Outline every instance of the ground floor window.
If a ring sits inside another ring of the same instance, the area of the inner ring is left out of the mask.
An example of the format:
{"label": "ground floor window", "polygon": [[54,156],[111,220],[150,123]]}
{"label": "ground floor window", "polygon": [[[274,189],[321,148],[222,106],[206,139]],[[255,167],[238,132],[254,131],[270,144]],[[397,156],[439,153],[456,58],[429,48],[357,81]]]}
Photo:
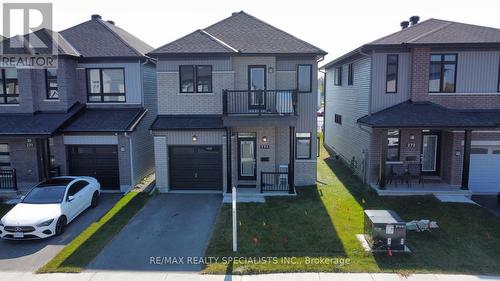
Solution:
{"label": "ground floor window", "polygon": [[9,146],[8,144],[0,144],[0,169],[7,169],[11,167],[10,153]]}
{"label": "ground floor window", "polygon": [[387,154],[386,160],[389,161],[399,161],[400,143],[400,131],[398,130],[388,130],[387,141],[388,141]]}
{"label": "ground floor window", "polygon": [[296,136],[296,159],[310,159],[311,157],[311,133],[297,133]]}

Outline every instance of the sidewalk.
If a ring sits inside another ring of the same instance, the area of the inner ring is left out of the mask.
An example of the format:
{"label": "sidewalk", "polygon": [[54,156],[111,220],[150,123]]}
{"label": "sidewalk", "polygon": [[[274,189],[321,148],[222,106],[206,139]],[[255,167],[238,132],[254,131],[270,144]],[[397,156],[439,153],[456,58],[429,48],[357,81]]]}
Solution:
{"label": "sidewalk", "polygon": [[113,272],[87,272],[75,274],[38,274],[14,272],[0,272],[0,281],[68,281],[174,281],[276,281],[284,280],[291,281],[398,281],[402,280],[417,281],[471,281],[476,280],[487,281],[500,280],[500,276],[485,276],[436,274],[417,274],[406,277],[400,276],[396,274],[387,274],[379,273],[375,274],[361,273],[298,273],[276,274],[234,276],[214,275],[201,275],[193,273],[171,273],[137,272],[115,271]]}

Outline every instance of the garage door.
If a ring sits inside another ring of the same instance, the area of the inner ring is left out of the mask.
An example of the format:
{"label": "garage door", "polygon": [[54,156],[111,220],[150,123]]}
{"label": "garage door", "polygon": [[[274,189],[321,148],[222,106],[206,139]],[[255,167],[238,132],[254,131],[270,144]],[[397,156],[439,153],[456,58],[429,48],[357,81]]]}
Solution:
{"label": "garage door", "polygon": [[222,146],[169,146],[170,185],[172,189],[189,190],[220,190],[222,187]]}
{"label": "garage door", "polygon": [[470,166],[469,183],[469,187],[472,193],[477,194],[495,194],[500,192],[500,146],[473,146],[471,150]]}
{"label": "garage door", "polygon": [[116,145],[80,145],[76,146],[68,146],[69,156],[69,171],[70,175],[83,176],[91,176],[97,178],[101,185],[101,189],[119,189],[120,186],[119,181],[119,175],[118,154]]}

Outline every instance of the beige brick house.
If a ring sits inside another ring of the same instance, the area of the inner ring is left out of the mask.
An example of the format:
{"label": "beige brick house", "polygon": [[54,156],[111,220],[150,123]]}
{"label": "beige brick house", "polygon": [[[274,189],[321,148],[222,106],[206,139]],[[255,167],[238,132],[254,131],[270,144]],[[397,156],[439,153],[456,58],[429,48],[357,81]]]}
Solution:
{"label": "beige brick house", "polygon": [[443,194],[497,194],[500,189],[500,29],[435,19],[431,19],[418,23],[419,17],[412,17],[409,22],[401,22],[402,30],[369,43],[321,67],[326,71],[326,113],[325,144],[334,152],[348,163],[356,173],[380,193],[389,195],[438,193]]}

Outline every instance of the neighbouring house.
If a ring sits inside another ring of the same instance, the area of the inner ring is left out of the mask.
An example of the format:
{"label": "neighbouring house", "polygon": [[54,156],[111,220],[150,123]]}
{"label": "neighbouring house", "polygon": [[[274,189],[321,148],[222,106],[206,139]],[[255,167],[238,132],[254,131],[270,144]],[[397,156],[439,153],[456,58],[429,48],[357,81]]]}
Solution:
{"label": "neighbouring house", "polygon": [[316,156],[317,62],[326,52],[242,11],[206,28],[198,30],[148,53],[157,60],[158,96],[158,116],[151,128],[154,136],[156,173],[156,185],[163,192],[174,190],[191,190],[230,193],[232,185],[249,194],[295,194],[295,185],[313,185],[316,179]]}
{"label": "neighbouring house", "polygon": [[[411,17],[411,24],[406,21],[401,23],[402,30],[366,44],[322,66],[326,73],[326,114],[325,145],[351,167],[357,175],[366,181],[382,195],[431,193],[452,194],[491,194],[500,192],[500,29],[436,19],[431,19],[418,23],[419,17]],[[413,176],[409,186],[405,182],[411,172]]]}
{"label": "neighbouring house", "polygon": [[[2,67],[1,72],[0,117],[2,121],[0,128],[0,190],[18,189],[24,190],[47,178],[60,175],[96,176],[105,190],[127,191],[146,175],[154,171],[153,142],[149,129],[156,114],[156,79],[155,62],[145,54],[154,49],[117,26],[111,21],[103,21],[99,15],[93,15],[90,20],[59,32],[42,29],[28,35],[11,37],[2,41],[2,57],[29,57],[38,58],[52,54],[57,63],[52,67]],[[38,40],[31,39],[34,34]]]}

